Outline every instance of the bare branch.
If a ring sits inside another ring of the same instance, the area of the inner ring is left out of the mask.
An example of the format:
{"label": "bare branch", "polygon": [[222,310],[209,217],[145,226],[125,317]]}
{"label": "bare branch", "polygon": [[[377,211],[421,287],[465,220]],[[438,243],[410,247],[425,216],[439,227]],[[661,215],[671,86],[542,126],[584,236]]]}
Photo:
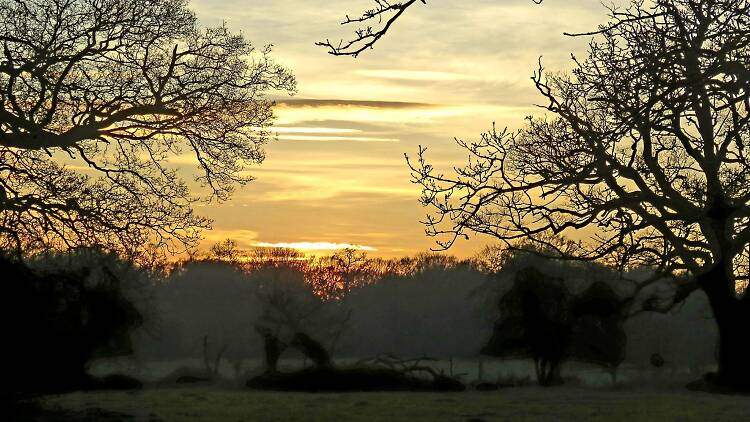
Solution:
{"label": "bare branch", "polygon": [[[428,163],[421,147],[415,159],[406,158],[412,172],[412,181],[422,188],[421,202],[432,209],[424,222],[428,236],[435,236],[440,250],[473,233],[489,235],[510,246],[527,240],[543,249],[555,251],[549,237],[578,233],[587,237],[574,252],[564,259],[598,260],[623,268],[649,266],[659,274],[676,275],[689,274],[700,280],[700,289],[717,284],[724,293],[734,295],[736,286],[746,274],[744,261],[750,236],[750,164],[746,150],[750,135],[750,77],[750,34],[746,22],[750,2],[657,1],[653,8],[638,0],[625,9],[610,8],[611,22],[585,35],[594,36],[585,61],[573,57],[575,68],[569,75],[545,73],[541,65],[531,79],[544,100],[547,118],[530,118],[525,128],[514,133],[493,129],[475,141],[456,141],[469,155],[469,162],[446,175]],[[717,278],[716,271],[727,273]]]}
{"label": "bare branch", "polygon": [[[341,40],[335,44],[328,40],[316,42],[317,46],[325,47],[332,56],[349,56],[356,57],[367,49],[372,49],[377,42],[390,30],[392,26],[410,7],[419,2],[426,5],[428,0],[408,0],[401,2],[391,2],[387,0],[373,0],[375,4],[373,8],[365,11],[358,17],[351,17],[347,15],[341,25],[360,24],[366,25],[355,29],[355,37],[348,41]],[[541,4],[543,0],[530,0],[534,3]]]}
{"label": "bare branch", "polygon": [[[45,1],[0,3],[0,156],[0,241],[3,247],[17,246],[29,250],[72,247],[94,244],[129,254],[140,248],[177,250],[196,244],[200,230],[211,226],[209,221],[193,214],[192,205],[198,200],[227,200],[235,187],[252,179],[245,174],[248,167],[264,160],[263,146],[270,138],[274,103],[264,97],[269,90],[295,91],[295,80],[288,70],[272,61],[270,47],[259,49],[224,26],[202,29],[184,0]],[[194,197],[177,174],[174,158],[192,154],[199,170],[195,177],[206,189],[208,194]],[[85,168],[85,176],[76,172],[73,167]],[[63,157],[67,166],[54,163]]]}

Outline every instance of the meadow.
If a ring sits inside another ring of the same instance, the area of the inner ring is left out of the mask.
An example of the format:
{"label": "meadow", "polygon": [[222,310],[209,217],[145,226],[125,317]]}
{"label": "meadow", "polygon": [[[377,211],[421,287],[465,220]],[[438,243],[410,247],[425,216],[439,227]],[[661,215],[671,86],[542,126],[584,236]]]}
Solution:
{"label": "meadow", "polygon": [[[745,396],[727,396],[678,390],[572,387],[548,388],[529,386],[502,389],[494,392],[432,393],[370,393],[324,394],[247,391],[212,387],[163,388],[131,392],[80,392],[46,398],[44,405],[49,408],[60,408],[75,412],[81,420],[130,421],[280,422],[309,421],[331,422],[336,421],[363,422],[367,421],[412,422],[463,421],[467,422],[516,421],[579,421],[596,420],[619,421],[739,421],[750,419],[750,400]],[[113,412],[109,418],[102,416]]]}
{"label": "meadow", "polygon": [[[139,422],[183,421],[210,422],[352,421],[425,422],[448,421],[478,422],[507,421],[586,421],[590,420],[627,421],[740,421],[750,419],[750,397],[744,396],[718,395],[685,390],[684,384],[698,376],[688,369],[664,368],[657,370],[625,364],[620,370],[617,384],[613,384],[608,374],[593,366],[571,362],[565,368],[566,386],[545,388],[534,385],[531,363],[524,360],[483,360],[481,367],[483,380],[517,385],[483,393],[472,389],[459,393],[428,393],[396,392],[362,393],[296,393],[257,391],[244,388],[243,381],[249,373],[235,376],[226,364],[220,380],[211,384],[179,385],[163,381],[177,368],[198,367],[200,360],[189,360],[139,363],[126,359],[101,361],[91,369],[100,375],[115,371],[138,375],[151,374],[151,378],[146,377],[146,388],[140,391],[110,392],[80,392],[46,397],[42,403],[45,408],[64,413],[68,420],[80,421]],[[470,387],[479,382],[479,361],[467,359],[453,361],[453,369]],[[281,369],[288,370],[304,365],[302,361],[286,359]],[[436,369],[449,371],[449,361],[431,362]],[[248,360],[245,367],[253,367],[260,362]],[[347,361],[338,361],[338,365],[347,365]]]}

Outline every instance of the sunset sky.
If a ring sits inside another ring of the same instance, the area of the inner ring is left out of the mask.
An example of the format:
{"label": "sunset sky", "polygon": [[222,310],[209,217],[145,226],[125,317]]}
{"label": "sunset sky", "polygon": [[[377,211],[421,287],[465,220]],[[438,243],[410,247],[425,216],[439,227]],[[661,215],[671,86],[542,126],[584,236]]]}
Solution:
{"label": "sunset sky", "polygon": [[[374,255],[386,257],[416,253],[434,247],[434,239],[426,237],[420,221],[427,211],[418,204],[419,189],[411,183],[403,154],[414,155],[420,145],[426,146],[431,163],[439,167],[464,163],[466,156],[455,144],[452,138],[474,139],[496,122],[498,126],[520,127],[525,116],[539,112],[533,105],[539,99],[529,79],[540,55],[547,70],[570,69],[570,52],[583,53],[589,39],[564,37],[563,32],[589,31],[605,21],[605,11],[597,0],[549,0],[539,7],[528,0],[434,0],[412,7],[376,47],[357,58],[330,56],[313,42],[351,36],[351,30],[337,25],[346,14],[354,15],[371,6],[370,0],[193,0],[191,5],[204,25],[216,25],[223,22],[258,45],[273,43],[275,59],[293,70],[299,83],[297,96],[279,98],[276,128],[278,139],[267,146],[267,160],[251,173],[258,179],[239,190],[228,203],[199,208],[199,212],[215,219],[214,230],[206,233],[205,246],[230,237],[244,247],[255,245],[301,246],[311,249],[341,246],[318,243],[361,245]],[[455,245],[451,253],[464,257],[473,254],[492,239],[474,236]]]}

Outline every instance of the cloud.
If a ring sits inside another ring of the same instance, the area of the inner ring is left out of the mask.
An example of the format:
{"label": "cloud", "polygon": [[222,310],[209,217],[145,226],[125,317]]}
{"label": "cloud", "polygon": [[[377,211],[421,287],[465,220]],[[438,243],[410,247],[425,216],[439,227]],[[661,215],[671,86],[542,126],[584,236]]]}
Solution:
{"label": "cloud", "polygon": [[[433,239],[425,237],[420,222],[426,212],[417,201],[420,191],[411,181],[403,154],[415,155],[419,145],[428,147],[430,163],[443,173],[466,162],[465,152],[456,146],[452,138],[475,140],[496,121],[498,128],[516,129],[524,125],[524,117],[542,113],[531,105],[541,100],[530,79],[541,55],[546,69],[564,71],[571,67],[570,53],[581,55],[588,46],[588,38],[563,37],[562,31],[592,30],[607,19],[599,0],[549,1],[538,7],[528,0],[482,0],[475,2],[434,1],[407,13],[377,45],[355,60],[328,55],[312,43],[329,37],[334,41],[352,36],[352,27],[338,25],[346,13],[361,13],[368,1],[330,0],[321,3],[302,0],[251,2],[236,0],[191,0],[202,22],[216,26],[225,22],[234,31],[240,31],[257,46],[272,42],[274,59],[293,70],[298,80],[299,97],[289,98],[280,92],[268,96],[277,101],[276,126],[267,129],[281,139],[266,145],[267,160],[249,171],[257,180],[238,191],[232,202],[201,208],[201,212],[215,219],[215,227],[225,230],[220,237],[232,237],[231,231],[244,228],[257,229],[261,234],[249,242],[284,242],[291,239],[338,243],[341,239],[378,248],[377,255],[394,255],[434,247]],[[479,237],[454,246],[454,252],[466,255],[486,243]],[[174,159],[174,166],[194,169],[195,158],[187,154]],[[382,237],[373,233],[390,233],[395,237]]]}
{"label": "cloud", "polygon": [[279,104],[275,109],[278,119],[278,124],[284,126],[294,126],[304,121],[344,120],[350,122],[350,126],[359,123],[389,123],[399,125],[427,124],[469,112],[465,107],[452,105],[441,106],[418,103],[408,103],[373,101],[352,101],[342,102],[338,100],[315,100],[316,103],[304,106],[296,105]]}
{"label": "cloud", "polygon": [[313,141],[334,142],[338,141],[365,142],[400,142],[400,139],[390,138],[368,137],[346,136],[324,136],[302,135],[282,135],[277,138],[281,140],[294,141]]}
{"label": "cloud", "polygon": [[[362,132],[390,132],[394,129],[391,125],[359,122],[354,122],[346,120],[336,119],[331,120],[318,120],[300,121],[295,123],[294,127],[324,127],[334,129],[356,130]],[[273,128],[280,127],[278,126],[274,126]]]}
{"label": "cloud", "polygon": [[293,127],[285,126],[273,127],[267,130],[276,133],[279,140],[296,141],[339,142],[337,141],[358,142],[400,142],[400,139],[394,138],[373,137],[361,136],[352,136],[347,134],[360,134],[364,131],[360,129],[348,128],[314,127],[307,127],[297,126]]}
{"label": "cloud", "polygon": [[379,69],[366,69],[364,70],[357,70],[356,74],[368,77],[387,79],[391,79],[407,81],[432,81],[441,82],[463,80],[468,80],[479,79],[475,76],[451,72],[436,71],[418,70]]}
{"label": "cloud", "polygon": [[348,133],[360,133],[363,131],[359,129],[345,128],[315,127],[289,127],[275,126],[270,129],[270,131],[278,133],[329,133],[333,134]]}
{"label": "cloud", "polygon": [[[339,186],[323,186],[303,177],[298,180],[288,177],[289,182],[286,189],[281,189],[274,191],[270,190],[252,199],[257,203],[264,202],[273,202],[290,203],[307,209],[320,207],[331,208],[346,208],[352,205],[346,201],[350,196],[367,195],[363,198],[359,200],[370,200],[375,206],[379,205],[377,198],[383,197],[388,198],[402,199],[406,198],[416,203],[419,192],[409,185],[401,186],[367,186],[357,181]],[[326,201],[336,201],[331,203]]]}
{"label": "cloud", "polygon": [[304,250],[314,250],[316,251],[331,250],[352,249],[364,251],[377,251],[377,249],[373,247],[364,245],[358,245],[347,243],[317,242],[283,242],[275,243],[259,242],[252,245],[257,247],[290,248]]}
{"label": "cloud", "polygon": [[258,235],[258,231],[236,228],[227,228],[221,229],[215,228],[211,230],[208,230],[203,233],[204,237],[203,245],[208,246],[222,241],[226,239],[233,239],[241,247],[247,247],[253,245],[256,241]]}
{"label": "cloud", "polygon": [[437,107],[438,105],[434,104],[414,102],[392,101],[375,101],[359,100],[337,99],[319,99],[300,98],[296,99],[286,99],[277,101],[277,105],[290,108],[309,107],[363,107],[368,108],[391,109],[418,108],[424,108]]}

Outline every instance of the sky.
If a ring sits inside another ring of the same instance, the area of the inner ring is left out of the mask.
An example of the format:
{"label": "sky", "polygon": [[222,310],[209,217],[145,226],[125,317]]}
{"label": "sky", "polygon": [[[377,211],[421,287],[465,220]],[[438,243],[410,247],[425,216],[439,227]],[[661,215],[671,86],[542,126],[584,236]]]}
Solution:
{"label": "sky", "polygon": [[[257,245],[297,246],[317,253],[347,245],[357,245],[377,256],[388,257],[413,254],[435,247],[435,239],[425,236],[421,222],[428,211],[418,203],[420,191],[412,182],[403,154],[414,156],[420,145],[427,147],[427,158],[440,170],[463,164],[467,156],[455,143],[454,138],[472,140],[493,126],[515,128],[522,126],[524,117],[541,113],[534,103],[540,100],[530,80],[541,56],[545,69],[562,72],[571,67],[570,53],[584,54],[589,39],[565,37],[562,32],[585,32],[606,21],[606,11],[597,0],[547,0],[540,6],[528,0],[433,0],[411,7],[376,46],[356,58],[331,56],[313,43],[329,38],[333,41],[350,36],[353,29],[338,25],[346,14],[355,15],[372,6],[372,0],[193,0],[191,6],[203,25],[214,26],[223,23],[257,45],[274,44],[273,57],[295,73],[299,89],[294,97],[278,96],[275,129],[279,138],[266,146],[266,160],[250,172],[257,179],[238,190],[229,202],[201,207],[198,212],[215,220],[213,230],[205,233],[204,248],[229,237],[245,248]],[[448,253],[464,257],[473,255],[493,240],[479,235],[457,242]]]}

